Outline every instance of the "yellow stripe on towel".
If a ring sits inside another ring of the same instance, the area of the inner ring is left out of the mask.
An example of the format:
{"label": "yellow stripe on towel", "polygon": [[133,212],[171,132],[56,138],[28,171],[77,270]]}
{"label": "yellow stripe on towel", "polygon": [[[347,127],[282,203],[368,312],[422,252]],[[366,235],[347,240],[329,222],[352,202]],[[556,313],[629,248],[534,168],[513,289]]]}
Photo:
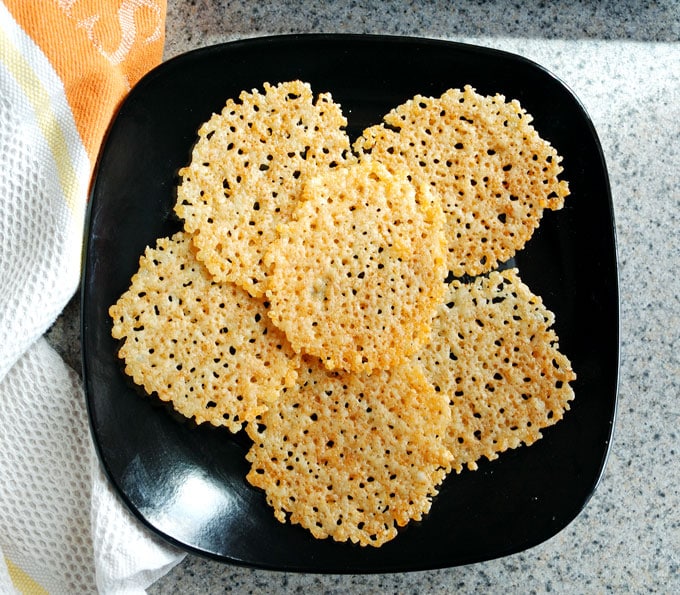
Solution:
{"label": "yellow stripe on towel", "polygon": [[11,579],[16,589],[23,595],[49,595],[48,591],[32,578],[23,570],[19,566],[15,565],[12,561],[5,557],[5,562]]}
{"label": "yellow stripe on towel", "polygon": [[79,181],[70,158],[70,154],[65,136],[59,121],[52,107],[51,99],[49,94],[31,66],[11,40],[4,29],[0,28],[0,43],[3,48],[3,54],[2,63],[11,73],[22,89],[26,97],[30,102],[36,115],[36,120],[47,143],[57,166],[60,184],[67,204],[72,214],[77,214],[82,208],[82,197],[79,192]]}

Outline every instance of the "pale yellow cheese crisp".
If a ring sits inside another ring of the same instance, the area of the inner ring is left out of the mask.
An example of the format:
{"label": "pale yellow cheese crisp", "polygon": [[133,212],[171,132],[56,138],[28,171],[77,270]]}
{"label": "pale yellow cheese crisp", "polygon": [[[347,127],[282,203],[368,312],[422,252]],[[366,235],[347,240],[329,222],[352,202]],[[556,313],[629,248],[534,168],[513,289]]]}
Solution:
{"label": "pale yellow cheese crisp", "polygon": [[421,520],[427,512],[450,463],[450,454],[441,439],[451,419],[448,402],[425,378],[419,365],[410,363],[370,375],[330,372],[318,361],[308,358],[302,368],[296,386],[287,390],[279,401],[246,428],[254,443],[246,456],[252,467],[246,479],[264,491],[278,521],[301,525],[318,538],[328,538],[377,547],[396,537],[398,530],[412,520]]}
{"label": "pale yellow cheese crisp", "polygon": [[113,323],[112,336],[124,340],[118,355],[125,361],[125,372],[148,393],[170,402],[177,411],[199,423],[208,422],[238,432],[244,422],[255,418],[278,398],[283,388],[291,386],[296,378],[299,359],[284,336],[269,320],[265,304],[234,284],[214,282],[201,263],[196,260],[188,237],[182,231],[172,237],[159,239],[155,247],[146,249],[129,288],[109,310]]}
{"label": "pale yellow cheese crisp", "polygon": [[448,268],[455,276],[476,275],[489,271],[510,258],[526,244],[539,224],[545,209],[560,209],[569,192],[567,182],[559,179],[562,159],[548,141],[542,139],[531,123],[533,119],[516,100],[506,101],[503,95],[482,96],[467,85],[463,90],[451,89],[436,98],[418,95],[389,112],[384,118],[384,123],[367,128],[354,146],[361,159],[378,161],[393,170],[406,169],[416,183],[426,183],[440,200],[445,214],[448,245]]}
{"label": "pale yellow cheese crisp", "polygon": [[242,92],[238,100],[229,99],[223,110],[201,126],[190,164],[180,170],[181,182],[178,188],[175,210],[198,250],[197,257],[218,281],[234,281],[256,297],[264,294],[268,272],[262,261],[264,251],[275,238],[276,225],[290,217],[305,178],[353,160],[348,136],[345,132],[346,120],[339,107],[327,93],[315,97],[307,83],[292,81],[276,85],[264,84],[264,91]]}
{"label": "pale yellow cheese crisp", "polygon": [[301,200],[289,223],[279,226],[279,238],[270,245],[265,261],[271,268],[267,297],[271,303],[269,314],[273,322],[284,331],[295,350],[320,357],[329,369],[369,372],[394,366],[414,353],[428,339],[433,315],[445,289],[445,239],[442,231],[443,216],[438,202],[433,202],[426,188],[416,188],[404,174],[392,174],[379,164],[368,163],[339,168],[309,180],[303,188]]}
{"label": "pale yellow cheese crisp", "polygon": [[506,449],[532,444],[542,436],[541,431],[562,419],[574,397],[571,383],[576,377],[569,360],[559,349],[558,337],[553,328],[554,316],[520,279],[516,269],[495,272],[466,284],[453,280],[434,323],[431,342],[415,358],[426,369],[426,375],[440,393],[446,396],[450,403],[452,418],[444,442],[453,454],[452,468],[460,472],[465,465],[472,470],[477,469],[477,462],[482,456],[494,461]]}

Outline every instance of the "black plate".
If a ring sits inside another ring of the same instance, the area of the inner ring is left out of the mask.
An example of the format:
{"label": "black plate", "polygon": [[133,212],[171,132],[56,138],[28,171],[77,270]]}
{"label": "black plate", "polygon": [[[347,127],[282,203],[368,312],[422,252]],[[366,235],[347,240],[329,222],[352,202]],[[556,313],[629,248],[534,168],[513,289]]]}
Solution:
{"label": "black plate", "polygon": [[[557,533],[576,517],[596,487],[605,463],[615,418],[618,371],[618,297],[615,241],[610,190],[601,148],[593,127],[581,104],[559,80],[536,64],[512,54],[448,42],[392,37],[316,35],[275,37],[235,42],[195,51],[166,62],[145,77],[129,94],[113,123],[101,154],[91,198],[82,294],[82,332],[85,384],[93,436],[105,471],[130,509],[149,527],[178,546],[228,562],[284,570],[339,573],[392,572],[454,566],[502,556],[534,546]],[[120,369],[107,310],[127,288],[144,247],[180,228],[172,214],[177,170],[188,162],[199,125],[238,92],[297,78],[310,82],[315,92],[330,91],[346,113],[352,138],[413,94],[438,95],[448,88],[471,84],[482,94],[500,93],[519,100],[535,118],[535,127],[559,150],[572,193],[562,211],[547,212],[535,236],[515,260],[523,279],[556,314],[561,349],[569,356],[578,375],[573,409],[534,446],[505,453],[494,463],[482,462],[478,471],[448,477],[426,520],[408,525],[399,537],[378,549],[315,540],[303,528],[277,523],[262,493],[246,483],[248,438],[208,427],[192,428],[140,396]]]}

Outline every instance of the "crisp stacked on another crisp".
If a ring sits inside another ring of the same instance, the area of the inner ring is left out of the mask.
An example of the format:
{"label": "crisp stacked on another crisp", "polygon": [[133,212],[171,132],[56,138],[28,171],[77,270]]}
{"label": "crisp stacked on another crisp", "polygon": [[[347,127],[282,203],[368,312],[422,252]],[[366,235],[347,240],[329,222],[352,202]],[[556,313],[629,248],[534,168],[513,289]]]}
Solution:
{"label": "crisp stacked on another crisp", "polygon": [[464,465],[474,471],[481,456],[493,461],[505,450],[531,444],[541,437],[541,430],[561,420],[575,394],[569,383],[576,378],[570,362],[559,350],[558,338],[553,328],[554,316],[520,279],[516,269],[495,272],[466,284],[453,280],[435,319],[431,341],[415,358],[426,368],[426,375],[436,388],[450,400],[452,419],[446,434],[445,443],[453,454],[452,468],[460,472]]}
{"label": "crisp stacked on another crisp", "polygon": [[307,177],[354,160],[345,128],[347,121],[328,93],[315,98],[308,84],[293,80],[274,86],[265,83],[263,92],[242,92],[238,100],[229,99],[220,114],[213,115],[198,131],[199,138],[193,149],[190,164],[179,171],[181,178],[175,209],[198,250],[198,257],[217,281],[234,281],[256,297],[264,294],[268,270],[262,263],[263,252],[276,237],[275,226],[290,217],[303,183]]}
{"label": "crisp stacked on another crisp", "polygon": [[392,174],[379,164],[359,164],[333,170],[307,180],[298,206],[290,222],[278,228],[279,237],[267,252],[265,263],[271,266],[267,296],[271,303],[269,314],[273,322],[284,331],[295,349],[321,358],[329,369],[370,372],[391,367],[406,359],[428,340],[434,313],[444,294],[446,239],[442,232],[443,216],[438,202],[433,203],[425,187],[416,189],[408,180],[405,173]]}
{"label": "crisp stacked on another crisp", "polygon": [[247,478],[252,485],[263,489],[278,521],[300,524],[318,538],[331,537],[337,541],[346,541],[378,547],[397,535],[397,529],[429,512],[432,497],[445,475],[452,455],[441,441],[450,420],[448,402],[425,378],[419,364],[407,364],[367,376],[327,371],[317,359],[306,359],[295,388],[287,390],[281,400],[246,428],[254,443],[247,455],[252,466]]}
{"label": "crisp stacked on another crisp", "polygon": [[284,335],[269,320],[265,305],[234,284],[214,282],[205,269],[195,258],[187,236],[181,232],[170,238],[160,238],[154,248],[147,248],[129,288],[109,310],[113,323],[113,338],[125,339],[118,356],[125,360],[127,374],[150,394],[156,393],[162,401],[171,401],[177,411],[189,418],[238,431],[245,422],[252,420],[278,398],[283,388],[292,385],[296,377],[299,360]]}
{"label": "crisp stacked on another crisp", "polygon": [[553,147],[541,137],[531,124],[532,117],[524,111],[516,100],[506,102],[502,95],[481,96],[468,85],[463,90],[450,89],[438,98],[417,96],[392,110],[384,118],[384,123],[366,129],[354,146],[361,160],[376,160],[393,170],[406,168],[415,183],[427,183],[440,200],[447,219],[448,267],[455,276],[483,274],[510,258],[526,244],[539,224],[544,209],[560,209],[569,192],[567,182],[559,180],[561,158]]}

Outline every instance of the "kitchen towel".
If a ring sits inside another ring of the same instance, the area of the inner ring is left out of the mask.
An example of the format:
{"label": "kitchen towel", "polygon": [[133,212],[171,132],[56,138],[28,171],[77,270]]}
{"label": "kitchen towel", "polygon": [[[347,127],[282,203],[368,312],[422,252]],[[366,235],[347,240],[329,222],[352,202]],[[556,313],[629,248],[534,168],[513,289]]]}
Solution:
{"label": "kitchen towel", "polygon": [[100,144],[117,106],[135,82],[162,59],[166,0],[6,0],[0,7],[0,593],[133,593],[142,591],[181,560],[182,554],[151,535],[123,506],[101,472],[90,437],[80,377],[64,363],[42,336],[77,290],[80,276],[83,229],[89,186]]}

